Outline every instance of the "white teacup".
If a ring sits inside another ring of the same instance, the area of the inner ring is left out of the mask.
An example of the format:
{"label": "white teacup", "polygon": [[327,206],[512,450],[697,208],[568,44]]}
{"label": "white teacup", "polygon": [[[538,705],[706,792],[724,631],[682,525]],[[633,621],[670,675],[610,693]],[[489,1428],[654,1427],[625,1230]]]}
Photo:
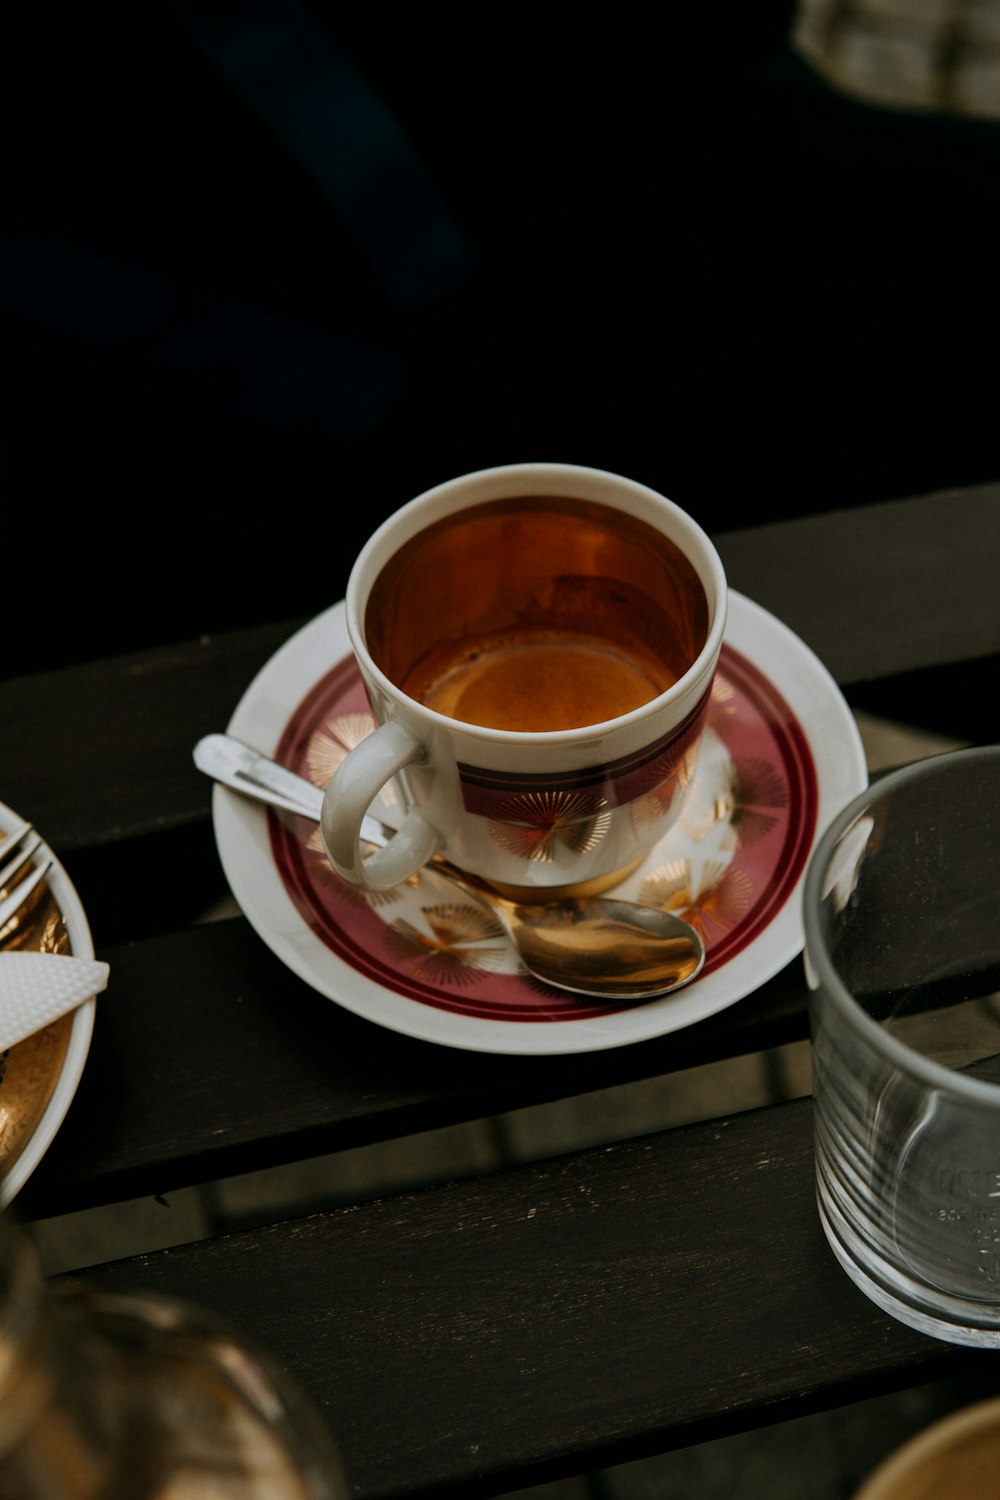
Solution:
{"label": "white teacup", "polygon": [[[646,486],[604,471],[568,465],[531,463],[491,468],[443,483],[406,504],[375,531],[352,568],[346,595],[346,626],[379,727],[349,753],[328,785],[321,817],[324,846],[337,874],[354,886],[378,891],[398,884],[437,854],[522,900],[604,890],[631,871],[677,820],[695,764],[726,624],[727,585],[720,559],[709,538],[684,510]],[[400,789],[407,813],[386,848],[364,855],[361,819],[390,780]]]}

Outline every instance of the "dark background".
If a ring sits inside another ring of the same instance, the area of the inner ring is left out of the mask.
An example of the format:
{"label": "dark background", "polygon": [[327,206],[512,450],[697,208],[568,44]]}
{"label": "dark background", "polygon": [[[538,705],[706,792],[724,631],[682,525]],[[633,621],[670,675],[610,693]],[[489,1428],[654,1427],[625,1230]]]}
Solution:
{"label": "dark background", "polygon": [[3,675],[259,622],[314,614],[341,597],[356,550],[381,519],[425,486],[478,466],[533,458],[601,465],[650,483],[684,505],[711,531],[996,478],[1000,146],[995,124],[858,104],[830,89],[789,46],[792,6],[769,4],[460,7],[259,3],[90,5],[34,0],[4,13],[0,81],[4,149],[0,217],[0,496],[6,577],[47,602],[49,622],[3,656]]}

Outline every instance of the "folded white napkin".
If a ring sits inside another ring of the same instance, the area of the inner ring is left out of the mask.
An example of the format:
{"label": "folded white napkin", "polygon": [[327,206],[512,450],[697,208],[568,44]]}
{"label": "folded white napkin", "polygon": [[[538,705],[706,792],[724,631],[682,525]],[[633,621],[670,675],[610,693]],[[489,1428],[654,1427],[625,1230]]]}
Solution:
{"label": "folded white napkin", "polygon": [[47,952],[26,951],[0,952],[0,1053],[31,1035],[102,991],[107,985],[110,967],[106,962]]}

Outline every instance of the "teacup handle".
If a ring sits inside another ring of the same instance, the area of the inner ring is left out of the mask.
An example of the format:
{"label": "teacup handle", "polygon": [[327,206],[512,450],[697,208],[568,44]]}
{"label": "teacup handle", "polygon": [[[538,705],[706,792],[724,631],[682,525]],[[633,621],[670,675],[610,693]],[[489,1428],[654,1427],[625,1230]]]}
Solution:
{"label": "teacup handle", "polygon": [[325,792],[320,821],[322,838],[328,858],[337,874],[352,886],[373,890],[385,890],[401,883],[425,864],[443,842],[437,830],[418,809],[410,811],[384,848],[364,859],[361,850],[361,823],[375,797],[405,766],[427,760],[426,747],[402,725],[391,720],[376,729],[351,750],[332,777]]}

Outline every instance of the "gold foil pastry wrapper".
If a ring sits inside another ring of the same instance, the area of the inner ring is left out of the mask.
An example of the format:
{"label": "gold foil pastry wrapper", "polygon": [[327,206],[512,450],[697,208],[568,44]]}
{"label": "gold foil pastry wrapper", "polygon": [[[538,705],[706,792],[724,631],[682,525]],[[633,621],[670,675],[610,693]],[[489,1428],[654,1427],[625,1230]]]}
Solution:
{"label": "gold foil pastry wrapper", "polygon": [[[72,1012],[0,1054],[0,1178],[8,1173],[36,1131],[59,1079],[64,1063],[73,1022]],[[0,937],[0,949],[65,953],[72,952],[69,937],[62,913],[47,881],[43,881],[6,925]]]}

